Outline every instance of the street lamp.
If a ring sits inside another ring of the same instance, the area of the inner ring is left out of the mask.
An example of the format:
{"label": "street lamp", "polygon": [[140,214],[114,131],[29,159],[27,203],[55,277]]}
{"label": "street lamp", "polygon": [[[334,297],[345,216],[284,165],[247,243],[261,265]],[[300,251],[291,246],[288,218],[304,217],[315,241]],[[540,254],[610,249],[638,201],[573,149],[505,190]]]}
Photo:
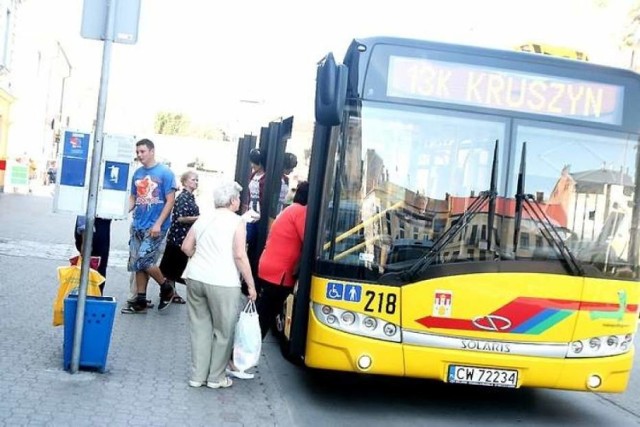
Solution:
{"label": "street lamp", "polygon": [[68,71],[67,75],[62,78],[61,87],[60,101],[59,108],[59,115],[58,128],[57,133],[55,139],[55,157],[56,159],[59,153],[59,149],[63,116],[64,97],[65,93],[66,80],[71,77],[72,66],[64,49],[58,40],[56,41],[58,50],[58,57],[62,56],[67,66]]}

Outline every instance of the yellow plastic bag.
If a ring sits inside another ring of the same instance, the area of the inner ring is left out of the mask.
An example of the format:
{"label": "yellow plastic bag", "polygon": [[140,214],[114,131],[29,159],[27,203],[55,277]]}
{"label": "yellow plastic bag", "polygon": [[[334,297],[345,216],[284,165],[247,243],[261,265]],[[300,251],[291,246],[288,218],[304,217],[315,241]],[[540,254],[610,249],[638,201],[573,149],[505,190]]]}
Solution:
{"label": "yellow plastic bag", "polygon": [[[59,284],[58,292],[53,305],[53,326],[59,326],[64,324],[64,299],[72,292],[79,288],[81,267],[77,265],[71,265],[73,266],[58,267],[57,271]],[[99,285],[103,283],[106,279],[96,270],[90,269],[89,273],[87,293],[88,296],[101,296]]]}

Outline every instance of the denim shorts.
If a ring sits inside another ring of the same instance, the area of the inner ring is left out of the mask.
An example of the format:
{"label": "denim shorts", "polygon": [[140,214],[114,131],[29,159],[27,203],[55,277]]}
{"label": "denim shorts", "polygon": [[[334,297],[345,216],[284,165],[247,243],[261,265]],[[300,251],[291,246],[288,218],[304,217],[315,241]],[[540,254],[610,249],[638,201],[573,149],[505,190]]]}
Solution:
{"label": "denim shorts", "polygon": [[164,240],[167,232],[162,230],[158,237],[151,237],[148,230],[135,230],[131,229],[130,233],[128,271],[132,272],[145,271],[156,264],[162,254],[164,247]]}

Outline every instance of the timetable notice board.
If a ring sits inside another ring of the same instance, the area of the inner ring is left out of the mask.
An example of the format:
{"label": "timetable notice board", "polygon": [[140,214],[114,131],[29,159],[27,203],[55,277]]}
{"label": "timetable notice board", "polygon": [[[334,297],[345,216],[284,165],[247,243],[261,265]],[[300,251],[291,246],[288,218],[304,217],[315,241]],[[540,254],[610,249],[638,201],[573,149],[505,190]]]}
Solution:
{"label": "timetable notice board", "polygon": [[[104,133],[103,138],[102,158],[99,165],[96,216],[107,219],[126,219],[128,214],[128,198],[131,176],[133,172],[135,151],[135,136]],[[78,130],[65,130],[63,148],[58,160],[60,167],[54,199],[54,212],[68,212],[80,215],[86,214],[94,141],[92,134]]]}

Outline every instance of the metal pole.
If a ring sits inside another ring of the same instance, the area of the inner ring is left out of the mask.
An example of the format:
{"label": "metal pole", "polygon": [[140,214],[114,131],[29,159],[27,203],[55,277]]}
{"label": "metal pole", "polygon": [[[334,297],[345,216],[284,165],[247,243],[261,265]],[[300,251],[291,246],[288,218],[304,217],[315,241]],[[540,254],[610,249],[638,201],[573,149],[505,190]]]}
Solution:
{"label": "metal pole", "polygon": [[[628,261],[632,264],[634,276],[637,280],[640,270],[638,265],[640,261],[640,235],[639,231],[640,225],[640,190],[638,186],[640,175],[640,150],[636,150],[635,168],[635,183],[633,201],[633,205],[630,230],[629,255]],[[636,143],[640,144],[640,137]]]}
{"label": "metal pole", "polygon": [[59,112],[58,131],[58,139],[55,145],[55,158],[57,158],[59,153],[59,141],[61,137],[61,129],[64,127],[63,122],[63,111],[65,90],[65,86],[66,82],[71,76],[72,70],[72,66],[69,60],[65,51],[59,41],[57,41],[58,53],[61,53],[63,58],[65,61],[68,68],[68,75],[62,78],[60,100]]}
{"label": "metal pole", "polygon": [[104,43],[100,84],[98,100],[96,124],[90,174],[86,216],[86,227],[83,234],[82,259],[80,281],[77,306],[70,373],[75,374],[79,368],[84,320],[84,314],[87,292],[94,224],[97,204],[97,196],[100,166],[102,161],[103,141],[103,127],[106,110],[108,83],[115,19],[116,4],[117,0],[107,0],[107,12],[106,31]]}

